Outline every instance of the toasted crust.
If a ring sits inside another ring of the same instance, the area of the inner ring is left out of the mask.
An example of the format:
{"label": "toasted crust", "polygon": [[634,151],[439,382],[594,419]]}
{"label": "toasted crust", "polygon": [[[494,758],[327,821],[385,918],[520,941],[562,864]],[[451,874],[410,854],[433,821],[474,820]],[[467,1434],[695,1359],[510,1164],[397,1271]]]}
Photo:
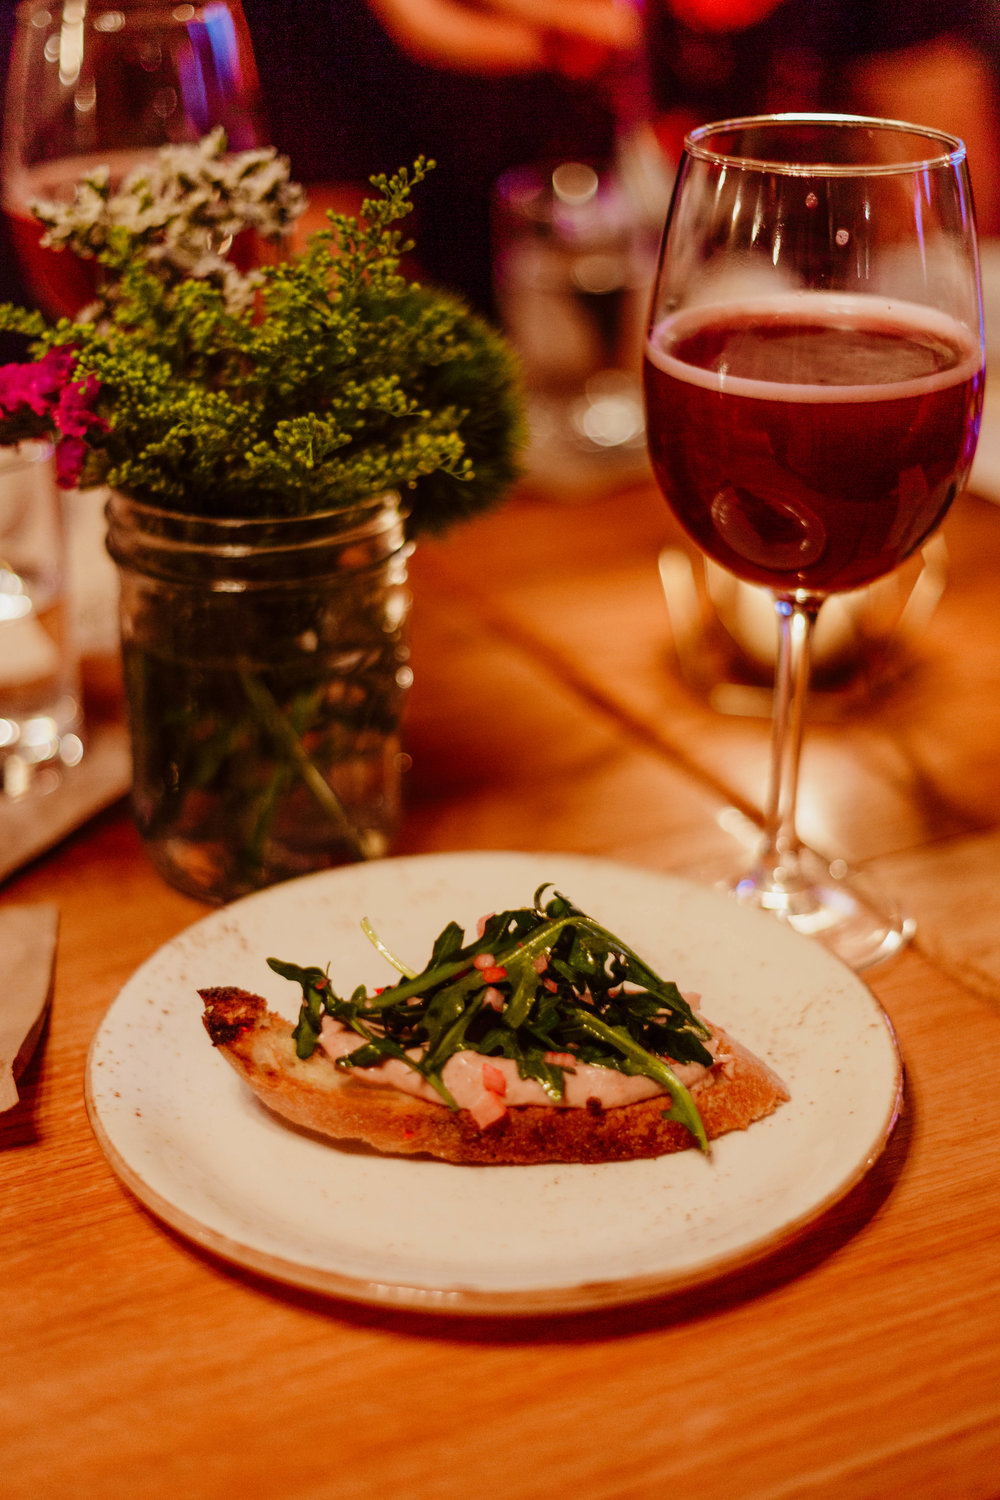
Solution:
{"label": "toasted crust", "polygon": [[[658,1156],[691,1148],[695,1141],[684,1125],[663,1118],[664,1096],[615,1107],[560,1108],[533,1105],[511,1106],[501,1120],[481,1130],[467,1109],[454,1110],[413,1097],[397,1089],[358,1082],[338,1069],[320,1047],[306,1061],[297,1057],[290,1022],[269,1010],[264,999],[241,989],[228,987],[200,990],[205,1007],[203,1019],[210,1038],[264,1104],[291,1122],[334,1138],[362,1141],[387,1154],[425,1153],[456,1163],[524,1164],[556,1161],[590,1163]],[[727,1061],[715,1065],[691,1089],[709,1139],[742,1128],[770,1113],[789,1096],[780,1079],[760,1059],[716,1029],[725,1042]]]}

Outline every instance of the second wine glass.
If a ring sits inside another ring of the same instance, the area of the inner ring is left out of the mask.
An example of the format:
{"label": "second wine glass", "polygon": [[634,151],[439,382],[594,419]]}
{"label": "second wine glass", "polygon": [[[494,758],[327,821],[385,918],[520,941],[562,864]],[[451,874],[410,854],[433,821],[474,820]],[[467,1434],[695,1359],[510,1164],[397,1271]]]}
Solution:
{"label": "second wine glass", "polygon": [[974,218],[963,144],[943,133],[899,123],[853,117],[781,115],[729,121],[703,127],[687,138],[661,249],[645,362],[648,445],[656,479],[670,506],[696,545],[731,573],[772,592],[779,629],[770,781],[761,845],[753,865],[732,878],[734,894],[825,942],[855,969],[865,969],[899,951],[912,934],[912,924],[891,900],[802,846],[796,827],[798,768],[812,629],[824,598],[864,586],[895,569],[936,530],[968,475],[978,431],[983,385],[983,330]]}
{"label": "second wine glass", "polygon": [[231,152],[263,144],[256,70],[248,31],[239,0],[213,0],[195,5],[166,0],[117,0],[113,6],[93,8],[76,0],[28,0],[19,7],[8,75],[3,134],[3,207],[15,252],[34,300],[51,316],[74,315],[94,296],[93,265],[41,246],[42,228],[30,212],[31,201],[71,199],[80,177],[95,167],[108,166],[112,186],[167,144],[194,143],[216,126],[223,126]]}

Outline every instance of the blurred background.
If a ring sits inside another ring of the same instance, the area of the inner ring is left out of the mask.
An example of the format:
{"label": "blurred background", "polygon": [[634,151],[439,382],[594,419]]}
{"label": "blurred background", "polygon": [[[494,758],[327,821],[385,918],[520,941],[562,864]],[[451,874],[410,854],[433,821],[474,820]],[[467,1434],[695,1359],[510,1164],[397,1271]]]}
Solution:
{"label": "blurred background", "polygon": [[[478,307],[496,309],[491,254],[491,199],[497,180],[515,166],[569,156],[590,160],[612,151],[616,134],[646,111],[669,164],[686,128],[706,120],[765,109],[834,108],[910,119],[956,131],[969,142],[980,227],[988,235],[999,230],[997,199],[997,69],[1000,68],[1000,9],[993,0],[243,0],[244,12],[259,75],[263,130],[290,157],[294,176],[304,182],[363,187],[372,171],[392,170],[420,153],[435,157],[439,166],[420,195],[419,252],[427,273],[465,293]],[[25,292],[8,239],[0,256],[0,296],[15,297]],[[5,78],[18,7],[12,0],[0,4],[0,68]],[[113,0],[63,0],[46,8],[58,13],[114,12]],[[648,64],[648,95],[643,94],[634,68],[623,90],[633,117],[622,121],[622,62]]]}

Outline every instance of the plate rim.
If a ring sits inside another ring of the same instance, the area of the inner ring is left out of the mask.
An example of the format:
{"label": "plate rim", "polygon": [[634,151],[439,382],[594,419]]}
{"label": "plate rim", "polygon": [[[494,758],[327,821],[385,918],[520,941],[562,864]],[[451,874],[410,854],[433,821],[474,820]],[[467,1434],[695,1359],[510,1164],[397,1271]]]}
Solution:
{"label": "plate rim", "polygon": [[[863,1181],[884,1153],[899,1120],[905,1093],[905,1066],[894,1027],[883,1005],[858,975],[840,965],[865,991],[890,1043],[894,1072],[891,1095],[887,1092],[883,1117],[863,1158],[821,1198],[805,1207],[798,1215],[726,1252],[703,1258],[686,1267],[622,1277],[567,1282],[530,1288],[487,1289],[457,1284],[433,1287],[397,1280],[386,1282],[309,1264],[264,1250],[208,1225],[158,1192],[132,1167],[115,1144],[102,1120],[94,1083],[95,1064],[108,1020],[122,996],[173,948],[196,929],[219,920],[221,914],[244,908],[306,883],[324,883],[332,877],[348,879],[357,866],[339,866],[257,891],[197,918],[155,949],[129,976],[103,1014],[87,1049],[83,1098],[89,1123],[110,1167],[132,1196],[147,1210],[187,1240],[231,1266],[247,1270],[279,1284],[372,1308],[472,1316],[532,1316],[596,1311],[670,1296],[719,1280],[785,1249],[841,1202]],[[534,861],[568,860],[632,874],[710,895],[712,889],[675,874],[619,860],[569,851],[485,850],[475,849],[397,856],[378,861],[380,867],[503,858]],[[814,941],[782,927],[792,940],[815,947]],[[769,915],[750,913],[764,922],[775,921]],[[281,1118],[256,1101],[270,1118]]]}

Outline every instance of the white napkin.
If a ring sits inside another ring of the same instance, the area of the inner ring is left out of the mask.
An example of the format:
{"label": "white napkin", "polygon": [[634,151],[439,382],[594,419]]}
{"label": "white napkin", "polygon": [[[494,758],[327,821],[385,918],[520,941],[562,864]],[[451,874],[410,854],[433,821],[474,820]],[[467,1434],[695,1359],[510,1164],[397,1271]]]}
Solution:
{"label": "white napkin", "polygon": [[3,985],[0,991],[0,1112],[11,1109],[18,1101],[17,1081],[27,1064],[40,1038],[51,995],[58,926],[58,910],[53,904],[12,905],[0,911],[0,960],[3,970]]}

